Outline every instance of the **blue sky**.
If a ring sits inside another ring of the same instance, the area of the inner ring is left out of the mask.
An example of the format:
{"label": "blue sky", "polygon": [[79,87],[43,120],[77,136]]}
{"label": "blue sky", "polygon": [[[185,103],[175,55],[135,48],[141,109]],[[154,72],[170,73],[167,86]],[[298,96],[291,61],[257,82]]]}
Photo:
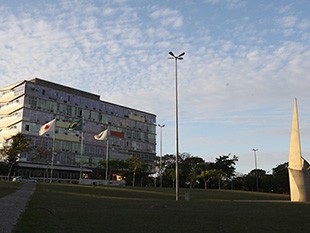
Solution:
{"label": "blue sky", "polygon": [[175,154],[175,73],[173,60],[168,59],[168,52],[172,51],[176,54],[187,52],[183,60],[178,63],[179,85],[179,128],[180,152],[185,152],[202,157],[207,161],[214,161],[219,155],[238,154],[237,171],[246,174],[254,168],[253,148],[257,148],[258,168],[271,172],[272,168],[288,160],[290,132],[294,97],[298,98],[303,157],[310,161],[310,93],[309,89],[310,73],[310,4],[308,0],[250,1],[241,0],[161,1],[124,0],[104,1],[34,1],[0,0],[0,86],[5,86],[26,79],[37,77],[101,95],[101,99],[156,114],[158,123],[167,125],[163,130],[163,153]]}

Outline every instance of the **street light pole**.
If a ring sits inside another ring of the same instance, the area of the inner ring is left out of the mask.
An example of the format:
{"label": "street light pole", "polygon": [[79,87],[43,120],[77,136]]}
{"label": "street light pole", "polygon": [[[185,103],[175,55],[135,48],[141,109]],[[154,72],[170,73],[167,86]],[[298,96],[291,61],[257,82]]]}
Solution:
{"label": "street light pole", "polygon": [[159,167],[160,175],[160,187],[162,187],[162,128],[166,126],[164,125],[162,125],[158,124],[158,125],[160,128],[160,163]]}
{"label": "street light pole", "polygon": [[175,88],[176,106],[176,146],[176,164],[175,169],[176,181],[175,179],[176,185],[175,184],[176,190],[176,201],[180,200],[179,199],[179,171],[178,167],[179,159],[179,151],[178,132],[178,88],[177,69],[177,62],[178,60],[182,60],[184,55],[185,55],[185,52],[182,53],[177,56],[175,56],[173,52],[170,51],[169,54],[171,57],[168,58],[176,60],[175,61]]}
{"label": "street light pole", "polygon": [[256,152],[259,150],[257,149],[252,149],[253,153],[254,151],[254,155],[255,169],[256,183],[256,191],[258,192],[259,191],[258,180],[257,164],[257,159]]}

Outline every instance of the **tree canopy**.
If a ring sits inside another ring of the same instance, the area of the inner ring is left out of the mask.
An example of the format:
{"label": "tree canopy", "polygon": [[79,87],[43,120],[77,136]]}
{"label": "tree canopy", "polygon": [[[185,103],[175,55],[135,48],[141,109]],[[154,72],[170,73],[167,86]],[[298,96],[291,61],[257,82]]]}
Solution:
{"label": "tree canopy", "polygon": [[230,152],[228,155],[223,155],[218,157],[215,162],[214,165],[214,169],[219,170],[221,170],[223,173],[224,178],[229,179],[231,179],[234,175],[235,177],[235,169],[236,171],[235,165],[238,160],[238,157],[235,155],[232,156],[232,158],[230,158],[231,156]]}
{"label": "tree canopy", "polygon": [[8,177],[10,180],[11,174],[11,173],[19,159],[21,154],[27,152],[29,152],[31,149],[29,145],[30,141],[31,140],[24,135],[20,133],[19,133],[6,140],[5,144],[1,150],[0,148],[0,153],[4,159],[4,160],[10,164],[10,168],[8,173]]}
{"label": "tree canopy", "polygon": [[133,172],[133,176],[132,185],[133,186],[135,185],[135,181],[136,173],[138,172],[142,172],[146,171],[148,166],[146,162],[142,159],[140,157],[136,157],[134,156],[127,159],[127,162],[129,170]]}

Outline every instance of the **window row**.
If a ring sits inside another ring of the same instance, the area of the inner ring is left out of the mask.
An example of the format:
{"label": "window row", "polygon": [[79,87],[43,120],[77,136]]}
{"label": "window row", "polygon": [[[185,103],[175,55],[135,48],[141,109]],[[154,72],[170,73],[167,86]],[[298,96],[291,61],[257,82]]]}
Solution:
{"label": "window row", "polygon": [[76,118],[84,118],[85,120],[94,121],[100,123],[118,126],[123,127],[127,127],[135,129],[152,133],[156,134],[156,126],[153,124],[149,124],[129,119],[130,118],[124,118],[113,115],[101,113],[97,111],[87,109],[83,109],[79,107],[69,105],[41,99],[31,96],[27,96],[25,101],[25,105],[37,110],[47,112],[51,114],[56,114],[59,116],[58,119],[66,119],[68,120]]}

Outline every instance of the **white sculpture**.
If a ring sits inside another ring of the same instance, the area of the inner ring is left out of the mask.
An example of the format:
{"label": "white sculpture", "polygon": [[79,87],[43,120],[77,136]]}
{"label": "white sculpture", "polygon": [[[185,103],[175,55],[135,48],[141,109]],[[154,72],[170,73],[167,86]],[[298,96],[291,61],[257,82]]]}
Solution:
{"label": "white sculpture", "polygon": [[297,105],[297,100],[295,97],[294,103],[294,107],[292,123],[292,129],[290,142],[289,163],[288,167],[289,171],[289,175],[290,191],[291,201],[300,202],[305,202],[310,201],[310,168],[309,164],[301,155],[300,135],[299,130],[298,112]]}

